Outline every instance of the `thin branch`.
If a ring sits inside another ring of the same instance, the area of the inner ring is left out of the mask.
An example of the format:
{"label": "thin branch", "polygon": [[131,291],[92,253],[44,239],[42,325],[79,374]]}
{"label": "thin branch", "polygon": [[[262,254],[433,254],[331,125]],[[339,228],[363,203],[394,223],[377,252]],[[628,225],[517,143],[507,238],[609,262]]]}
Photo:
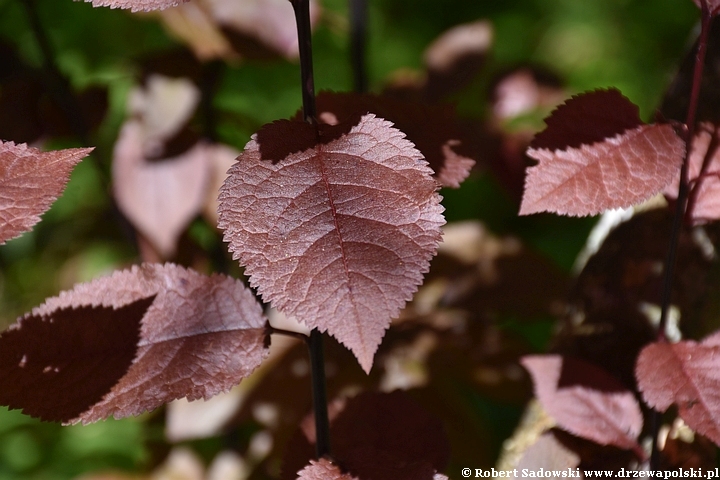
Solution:
{"label": "thin branch", "polygon": [[[672,297],[672,286],[677,257],[679,239],[685,215],[690,186],[688,178],[690,153],[695,131],[696,116],[700,93],[712,15],[705,0],[701,0],[701,30],[698,42],[698,49],[694,66],[692,86],[685,125],[685,139],[686,149],[681,171],[676,207],[673,219],[670,241],[664,265],[662,280],[661,309],[661,315],[657,333],[657,341],[662,342],[667,341],[666,332],[668,315]],[[659,469],[660,459],[658,440],[661,418],[661,412],[653,411],[652,416],[652,429],[651,433],[653,440],[649,469],[653,471]]]}
{"label": "thin branch", "polygon": [[313,403],[313,408],[315,420],[316,436],[316,455],[318,459],[331,454],[329,420],[327,405],[327,399],[324,356],[322,333],[315,329],[313,329],[310,334],[308,345],[310,353]]}
{"label": "thin branch", "polygon": [[310,337],[302,332],[291,331],[283,329],[273,327],[269,322],[266,322],[265,329],[267,334],[277,334],[287,336],[301,340],[307,343],[310,341]]}
{"label": "thin branch", "polygon": [[43,68],[45,72],[44,80],[51,95],[61,108],[72,131],[81,141],[85,145],[89,144],[88,134],[89,130],[76,97],[72,91],[68,81],[62,74],[56,64],[53,49],[40,20],[34,0],[21,0],[27,16],[30,26],[43,58]]}
{"label": "thin branch", "polygon": [[304,118],[308,123],[317,124],[317,115],[315,97],[312,52],[312,43],[311,28],[309,8],[309,0],[290,0],[293,6],[297,24],[299,52],[300,56],[301,78],[303,108]]}
{"label": "thin branch", "polygon": [[350,24],[350,46],[351,62],[353,74],[354,90],[359,93],[365,93],[368,87],[366,57],[366,47],[368,16],[368,9],[367,0],[349,0]]}
{"label": "thin branch", "polygon": [[[326,386],[325,369],[322,334],[316,329],[312,329],[308,342],[311,365],[311,374],[313,401],[316,435],[316,456],[319,458],[330,455],[330,438]],[[297,24],[300,59],[303,112],[305,121],[311,124],[317,125],[317,116],[314,85],[311,31],[309,8],[309,0],[290,0],[293,6]]]}

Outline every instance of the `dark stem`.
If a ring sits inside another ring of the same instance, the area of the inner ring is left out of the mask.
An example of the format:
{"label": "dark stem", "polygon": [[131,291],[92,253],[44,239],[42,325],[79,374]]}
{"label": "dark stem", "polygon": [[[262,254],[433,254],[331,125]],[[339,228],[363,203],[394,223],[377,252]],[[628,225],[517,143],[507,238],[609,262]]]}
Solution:
{"label": "dark stem", "polygon": [[[316,434],[316,455],[318,459],[324,456],[330,455],[330,438],[326,386],[325,369],[322,334],[316,329],[312,329],[308,342],[311,367],[312,392]],[[301,74],[301,81],[304,118],[306,122],[317,125],[317,118],[313,72],[311,32],[309,8],[309,0],[290,0],[293,6],[297,24]]]}
{"label": "dark stem", "polygon": [[313,404],[313,408],[315,420],[316,436],[316,455],[318,459],[330,454],[330,440],[329,419],[327,405],[327,400],[325,370],[323,343],[322,333],[315,329],[313,329],[310,334],[308,345],[310,354]]}
{"label": "dark stem", "polygon": [[[688,178],[689,162],[691,147],[695,131],[696,116],[701,86],[711,20],[712,16],[706,0],[701,0],[701,31],[698,42],[698,49],[694,66],[692,86],[685,125],[685,154],[681,170],[680,180],[669,245],[664,265],[662,281],[661,308],[661,315],[657,333],[657,341],[662,342],[667,341],[666,334],[667,322],[672,293],[672,283],[676,263],[679,240],[685,215],[690,186]],[[661,421],[661,413],[653,410],[651,422],[652,429],[651,433],[653,440],[650,463],[649,467],[651,471],[658,469],[660,460],[658,438]]]}
{"label": "dark stem", "polygon": [[296,18],[300,59],[302,96],[304,119],[309,123],[316,124],[317,113],[316,108],[314,83],[312,53],[312,46],[311,29],[309,7],[309,0],[290,0],[293,6]]}
{"label": "dark stem", "polygon": [[367,36],[368,10],[367,0],[349,0],[350,22],[350,44],[351,62],[353,73],[354,89],[356,92],[363,93],[367,91],[366,43]]}
{"label": "dark stem", "polygon": [[63,112],[69,125],[73,132],[85,145],[89,144],[88,133],[88,128],[84,120],[83,114],[76,97],[73,93],[67,80],[60,71],[55,62],[53,50],[38,15],[34,0],[21,0],[43,59],[44,80],[51,95]]}
{"label": "dark stem", "polygon": [[720,145],[720,138],[718,138],[718,133],[716,129],[713,129],[711,133],[711,137],[709,145],[703,160],[703,163],[697,178],[692,182],[690,182],[688,198],[685,213],[685,218],[686,222],[690,222],[693,211],[698,198],[702,183],[708,176],[708,170],[712,160],[716,154]]}
{"label": "dark stem", "polygon": [[294,338],[299,339],[305,342],[309,342],[309,336],[303,333],[276,328],[272,326],[267,322],[265,327],[267,334],[277,334],[287,336]]}

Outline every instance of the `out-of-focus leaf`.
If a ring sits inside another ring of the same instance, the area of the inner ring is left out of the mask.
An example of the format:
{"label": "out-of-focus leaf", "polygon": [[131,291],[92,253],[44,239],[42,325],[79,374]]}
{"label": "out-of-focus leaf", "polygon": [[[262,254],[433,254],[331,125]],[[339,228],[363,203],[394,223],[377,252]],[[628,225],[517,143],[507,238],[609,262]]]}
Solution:
{"label": "out-of-focus leaf", "polygon": [[623,387],[621,383],[598,367],[580,360],[554,355],[525,357],[521,363],[532,373],[536,396],[545,409],[558,423],[561,427],[575,434],[603,445],[613,445],[627,449],[641,451],[637,441],[643,425],[643,417],[633,393]]}
{"label": "out-of-focus leaf", "polygon": [[[330,427],[331,433],[333,457],[342,468],[358,478],[371,478],[379,480],[432,480],[437,471],[444,468],[449,458],[449,448],[442,423],[419,405],[403,392],[396,391],[391,393],[364,393],[346,401],[333,416]],[[302,434],[286,457],[283,467],[283,479],[295,479],[294,473],[310,460],[302,456],[307,452],[307,446],[314,441]]]}
{"label": "out-of-focus leaf", "polygon": [[647,403],[656,410],[665,411],[673,404],[677,405],[681,417],[691,428],[713,440],[716,444],[720,444],[720,365],[720,332],[708,337],[700,343],[692,341],[684,341],[672,344],[665,342],[656,342],[645,347],[638,357],[636,371],[638,387]]}

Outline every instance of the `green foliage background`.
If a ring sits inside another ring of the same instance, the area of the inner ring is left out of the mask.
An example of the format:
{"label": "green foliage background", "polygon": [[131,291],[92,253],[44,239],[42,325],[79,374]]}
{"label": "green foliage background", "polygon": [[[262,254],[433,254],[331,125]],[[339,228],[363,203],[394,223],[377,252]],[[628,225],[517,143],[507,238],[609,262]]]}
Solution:
{"label": "green foliage background", "polygon": [[[517,64],[536,63],[559,73],[572,93],[614,85],[641,107],[642,118],[649,119],[687,46],[698,14],[691,0],[522,0],[506,1],[370,0],[369,72],[373,89],[378,90],[388,76],[399,69],[420,69],[423,49],[442,32],[457,24],[486,17],[494,24],[496,39],[488,65],[471,87],[454,98],[465,115],[481,115],[486,110],[487,88],[495,73]],[[0,248],[0,327],[59,291],[136,259],[136,255],[109,211],[109,165],[106,161],[84,161],[78,166],[66,192],[34,230]],[[27,63],[40,67],[43,61],[22,2],[34,5],[54,49],[58,65],[76,89],[95,83],[108,86],[111,107],[95,141],[101,151],[110,152],[125,111],[125,98],[137,75],[136,58],[177,45],[152,15],[137,15],[67,0],[0,0],[0,41],[14,46]],[[150,456],[146,446],[160,435],[158,427],[148,426],[146,418],[106,422],[86,427],[43,424],[15,412],[0,411],[0,479],[65,479],[89,471],[111,467],[140,471]],[[223,141],[241,148],[260,124],[292,115],[300,105],[298,64],[280,61],[248,62],[228,69],[214,104],[221,113],[219,131]],[[541,215],[519,219],[515,209],[489,175],[469,180],[459,191],[445,192],[448,221],[477,217],[499,233],[515,233],[568,270],[593,221]],[[316,88],[349,91],[352,81],[347,51],[347,9],[346,0],[322,0],[327,15],[314,36]],[[201,225],[194,225],[190,232],[200,244],[210,233]],[[52,140],[47,147],[80,146],[66,141]],[[497,426],[504,432],[511,431],[513,424]]]}

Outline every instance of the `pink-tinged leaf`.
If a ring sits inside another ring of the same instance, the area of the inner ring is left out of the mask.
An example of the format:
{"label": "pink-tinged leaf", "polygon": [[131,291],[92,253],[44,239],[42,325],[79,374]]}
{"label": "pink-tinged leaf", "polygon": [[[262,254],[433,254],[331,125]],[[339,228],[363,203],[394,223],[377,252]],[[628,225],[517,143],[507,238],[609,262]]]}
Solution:
{"label": "pink-tinged leaf", "polygon": [[41,216],[62,193],[74,167],[94,149],[92,148],[83,148],[44,152],[26,145],[0,141],[0,245],[31,229],[39,221]]}
{"label": "pink-tinged leaf", "polygon": [[170,258],[174,255],[178,239],[189,223],[203,208],[212,168],[207,145],[199,143],[184,153],[176,157],[153,161],[147,159],[144,154],[142,140],[143,136],[142,125],[134,119],[124,124],[115,147],[113,165],[113,175],[114,195],[121,211],[143,235],[147,237],[163,258]]}
{"label": "pink-tinged leaf", "polygon": [[297,480],[359,480],[355,477],[353,477],[348,474],[343,474],[339,468],[326,459],[320,459],[319,461],[311,460],[309,465],[302,469],[298,474]]}
{"label": "pink-tinged leaf", "polygon": [[368,114],[347,134],[337,139],[291,155],[276,163],[262,160],[256,135],[247,145],[220,192],[219,224],[226,240],[260,294],[287,315],[293,316],[311,328],[327,331],[353,351],[365,371],[370,371],[374,354],[391,321],[418,288],[440,241],[440,227],[444,222],[437,186],[420,154],[390,123]]}
{"label": "pink-tinged leaf", "polygon": [[[715,220],[720,219],[720,151],[718,147],[719,133],[717,127],[709,123],[702,123],[698,128],[697,133],[693,141],[689,158],[688,178],[691,186],[691,190],[689,208],[691,208],[690,216],[694,224],[700,224]],[[673,182],[665,188],[664,192],[666,196],[673,199],[677,198],[680,176],[681,172],[677,171]]]}
{"label": "pink-tinged leaf", "polygon": [[252,372],[266,357],[264,319],[261,307],[247,288],[239,281],[219,275],[208,277],[175,265],[144,264],[76,287],[48,300],[12,326],[0,336],[0,402],[47,420],[88,423],[111,416],[122,418],[151,410],[177,398],[204,399],[231,388]]}
{"label": "pink-tinged leaf", "polygon": [[491,23],[485,19],[455,26],[438,37],[424,52],[424,60],[427,70],[427,79],[425,87],[426,97],[431,100],[435,100],[468,86],[484,64],[488,52],[493,42],[494,33]]}
{"label": "pink-tinged leaf", "polygon": [[208,159],[210,166],[209,188],[207,188],[203,209],[204,216],[210,221],[212,225],[217,225],[218,217],[217,213],[219,205],[217,195],[228,175],[229,170],[235,162],[240,153],[234,148],[221,144],[211,144],[207,146],[208,152]]}
{"label": "pink-tinged leaf", "polygon": [[634,395],[603,370],[595,365],[576,359],[555,355],[525,356],[521,362],[532,375],[536,396],[548,414],[555,419],[560,427],[574,434],[602,445],[612,445],[626,449],[639,450],[637,438],[643,427],[643,417]]}
{"label": "pink-tinged leaf", "polygon": [[133,11],[131,12],[160,10],[179,5],[188,0],[84,0],[87,2],[91,2],[94,7],[105,7],[125,9]]}
{"label": "pink-tinged leaf", "polygon": [[148,77],[142,87],[133,88],[128,98],[128,109],[131,116],[140,122],[142,135],[141,140],[144,156],[156,159],[169,156],[166,143],[174,136],[180,132],[182,128],[190,119],[200,100],[200,91],[188,78],[170,78],[153,72]]}
{"label": "pink-tinged leaf", "polygon": [[422,154],[434,172],[437,179],[443,186],[457,188],[467,177],[476,161],[464,155],[461,148],[464,144],[464,135],[459,125],[453,108],[447,105],[430,105],[399,100],[388,97],[369,94],[325,92],[320,93],[317,98],[317,107],[320,121],[332,124],[346,121],[351,118],[368,113],[372,113],[393,123],[396,128],[403,132]]}
{"label": "pink-tinged leaf", "polygon": [[538,165],[528,168],[520,214],[525,215],[545,211],[574,216],[594,215],[609,209],[628,207],[648,199],[664,189],[678,172],[683,159],[684,143],[670,125],[644,125],[601,142],[563,150],[556,150],[529,148],[527,155],[539,161]]}
{"label": "pink-tinged leaf", "polygon": [[720,333],[715,333],[699,343],[692,341],[684,341],[673,344],[657,342],[649,345],[641,351],[636,366],[636,374],[639,389],[648,405],[660,411],[665,411],[672,403],[677,405],[679,414],[689,427],[720,445]]}
{"label": "pink-tinged leaf", "polygon": [[567,473],[569,469],[574,470],[580,465],[580,457],[575,453],[566,448],[550,433],[545,433],[533,444],[524,452],[517,465],[516,471],[522,471],[525,469],[537,472],[541,469],[550,472],[561,472],[548,478],[567,478],[567,475],[562,475],[563,471]]}
{"label": "pink-tinged leaf", "polygon": [[[709,9],[712,14],[717,14],[717,13],[720,9],[720,0],[707,0],[706,3]],[[701,8],[701,0],[693,0],[696,5],[700,8]]]}
{"label": "pink-tinged leaf", "polygon": [[616,136],[628,130],[634,129],[643,124],[639,116],[639,108],[616,89],[608,89],[589,92],[574,96],[556,109],[551,114],[545,121],[547,128],[536,135],[530,146],[534,149],[561,150],[568,148],[578,148],[583,145],[590,145]]}

